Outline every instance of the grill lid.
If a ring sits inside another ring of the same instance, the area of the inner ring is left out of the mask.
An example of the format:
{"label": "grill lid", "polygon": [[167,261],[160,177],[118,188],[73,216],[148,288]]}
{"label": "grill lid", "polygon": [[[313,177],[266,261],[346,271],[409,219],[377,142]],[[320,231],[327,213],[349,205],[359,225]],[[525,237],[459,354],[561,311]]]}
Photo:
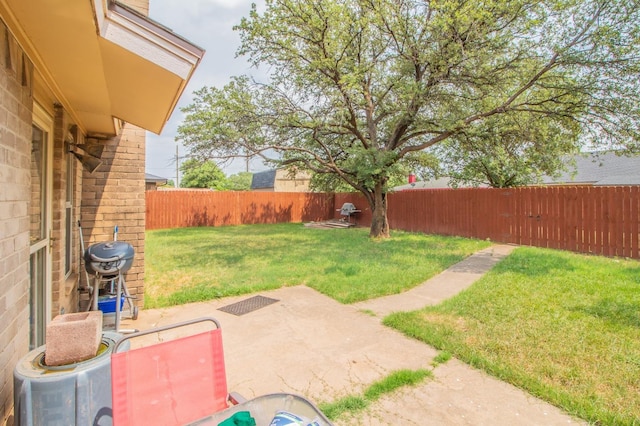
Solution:
{"label": "grill lid", "polygon": [[341,215],[342,215],[346,216],[356,212],[357,210],[354,204],[352,203],[344,203],[341,208],[340,211]]}
{"label": "grill lid", "polygon": [[130,268],[134,257],[134,250],[132,245],[128,243],[120,241],[113,241],[111,242],[98,243],[90,246],[84,253],[85,266],[88,272],[104,274],[107,273],[116,273],[120,271],[124,272]]}

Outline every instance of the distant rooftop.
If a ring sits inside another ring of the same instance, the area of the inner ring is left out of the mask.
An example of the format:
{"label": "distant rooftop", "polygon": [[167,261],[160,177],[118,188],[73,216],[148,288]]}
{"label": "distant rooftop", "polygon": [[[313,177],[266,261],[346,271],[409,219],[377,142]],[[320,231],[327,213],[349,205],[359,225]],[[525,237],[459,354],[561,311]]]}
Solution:
{"label": "distant rooftop", "polygon": [[450,188],[450,179],[446,177],[427,181],[419,181],[399,186],[393,188],[394,191],[399,191],[417,189],[437,189]]}
{"label": "distant rooftop", "polygon": [[251,190],[263,189],[274,188],[276,176],[276,169],[273,169],[255,173],[252,175]]}
{"label": "distant rooftop", "polygon": [[166,183],[168,179],[162,177],[147,173],[145,173],[145,182],[165,183]]}
{"label": "distant rooftop", "polygon": [[570,166],[568,172],[563,173],[559,178],[543,177],[543,183],[548,184],[588,184],[597,186],[610,185],[640,185],[640,155],[630,156],[618,155],[614,152],[594,152],[578,154],[574,157],[575,163],[575,168]]}

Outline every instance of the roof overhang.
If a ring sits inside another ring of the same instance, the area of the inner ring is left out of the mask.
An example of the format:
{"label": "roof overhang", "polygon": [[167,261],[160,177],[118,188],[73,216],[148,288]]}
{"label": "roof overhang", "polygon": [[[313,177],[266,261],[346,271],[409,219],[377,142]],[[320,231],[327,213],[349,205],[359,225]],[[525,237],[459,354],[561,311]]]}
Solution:
{"label": "roof overhang", "polygon": [[204,50],[177,35],[170,30],[131,8],[111,0],[0,0],[0,14],[34,64],[36,72],[86,134],[113,135],[118,133],[120,121],[128,122],[158,134],[168,120],[188,82],[204,54]]}

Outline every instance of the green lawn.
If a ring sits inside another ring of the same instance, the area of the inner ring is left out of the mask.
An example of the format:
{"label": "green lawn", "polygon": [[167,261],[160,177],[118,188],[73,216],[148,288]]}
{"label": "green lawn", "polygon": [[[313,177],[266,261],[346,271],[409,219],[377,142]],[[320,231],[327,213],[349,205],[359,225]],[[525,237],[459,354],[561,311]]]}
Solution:
{"label": "green lawn", "polygon": [[469,289],[437,306],[409,313],[397,313],[385,319],[385,323],[517,386],[595,424],[618,425],[640,425],[640,262],[579,255],[558,251],[520,247]]}
{"label": "green lawn", "polygon": [[399,232],[393,232],[392,239],[374,240],[368,237],[369,230],[364,228],[336,229],[318,229],[305,227],[301,224],[280,224],[178,229],[147,231],[145,250],[145,308],[173,305],[294,285],[305,284],[343,303],[349,303],[404,291],[421,283],[478,250],[491,245],[485,241]]}

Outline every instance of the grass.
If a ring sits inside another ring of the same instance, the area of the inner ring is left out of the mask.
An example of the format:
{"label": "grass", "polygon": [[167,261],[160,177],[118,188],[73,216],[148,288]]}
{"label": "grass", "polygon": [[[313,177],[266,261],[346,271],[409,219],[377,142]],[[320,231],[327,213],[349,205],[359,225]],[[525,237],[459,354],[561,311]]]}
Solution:
{"label": "grass", "polygon": [[380,296],[402,292],[421,283],[478,250],[491,245],[487,242],[461,238],[433,236],[394,231],[392,239],[374,240],[368,237],[368,229],[361,228],[339,229],[322,229],[306,228],[300,224],[277,224],[147,231],[145,250],[145,308],[175,305],[296,285],[305,284],[343,303],[350,303]]}
{"label": "grass", "polygon": [[433,366],[436,367],[441,364],[443,364],[449,361],[452,357],[451,353],[444,351],[436,355],[433,360],[432,363]]}
{"label": "grass", "polygon": [[558,251],[530,248],[519,248],[467,290],[437,306],[409,313],[396,313],[386,318],[385,323],[452,355],[501,379],[511,383],[564,409],[568,412],[595,424],[620,425],[640,425],[640,266],[639,262],[579,255]]}
{"label": "grass", "polygon": [[433,377],[433,373],[429,370],[422,369],[416,370],[405,370],[394,371],[388,376],[379,381],[375,382],[368,387],[362,396],[358,395],[350,395],[331,403],[325,403],[319,404],[320,410],[331,420],[335,420],[339,417],[347,413],[352,415],[364,410],[372,403],[378,400],[383,396],[405,386],[413,386],[421,383],[424,379]]}

